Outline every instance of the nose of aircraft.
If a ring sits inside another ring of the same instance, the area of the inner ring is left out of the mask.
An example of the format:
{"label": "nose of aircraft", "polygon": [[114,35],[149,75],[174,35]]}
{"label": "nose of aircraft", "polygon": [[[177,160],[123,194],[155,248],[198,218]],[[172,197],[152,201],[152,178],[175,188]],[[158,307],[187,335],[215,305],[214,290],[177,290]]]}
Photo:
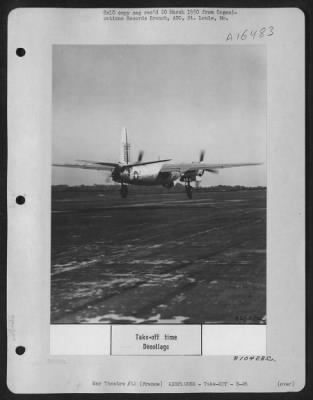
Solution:
{"label": "nose of aircraft", "polygon": [[122,181],[129,178],[130,173],[130,169],[124,166],[125,167],[121,167],[119,166],[115,168],[112,173],[112,179],[116,181]]}
{"label": "nose of aircraft", "polygon": [[127,167],[122,167],[119,174],[121,179],[125,179],[129,178],[131,171],[131,169]]}

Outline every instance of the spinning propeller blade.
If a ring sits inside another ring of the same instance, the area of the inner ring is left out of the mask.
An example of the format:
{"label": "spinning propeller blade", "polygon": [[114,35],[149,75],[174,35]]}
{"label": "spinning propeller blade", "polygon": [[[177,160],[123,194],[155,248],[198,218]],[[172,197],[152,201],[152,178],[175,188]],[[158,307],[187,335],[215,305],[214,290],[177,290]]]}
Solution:
{"label": "spinning propeller blade", "polygon": [[143,158],[144,152],[142,151],[140,151],[138,155],[137,162],[141,162]]}

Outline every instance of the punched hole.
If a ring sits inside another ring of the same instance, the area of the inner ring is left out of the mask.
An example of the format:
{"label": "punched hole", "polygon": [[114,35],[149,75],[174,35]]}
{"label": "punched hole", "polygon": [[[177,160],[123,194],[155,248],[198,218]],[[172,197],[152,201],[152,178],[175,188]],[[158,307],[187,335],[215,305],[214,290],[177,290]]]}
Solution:
{"label": "punched hole", "polygon": [[25,348],[24,346],[17,346],[15,352],[16,350],[16,354],[21,355],[23,355],[24,354],[26,349]]}
{"label": "punched hole", "polygon": [[20,195],[16,197],[16,203],[20,205],[23,205],[25,202],[25,197]]}
{"label": "punched hole", "polygon": [[17,48],[16,51],[17,56],[22,57],[26,54],[26,52],[24,48]]}

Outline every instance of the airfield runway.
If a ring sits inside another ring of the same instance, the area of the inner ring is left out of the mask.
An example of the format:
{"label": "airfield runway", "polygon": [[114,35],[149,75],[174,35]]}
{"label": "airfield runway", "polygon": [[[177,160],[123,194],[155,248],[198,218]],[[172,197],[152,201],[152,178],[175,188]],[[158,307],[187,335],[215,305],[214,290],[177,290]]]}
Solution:
{"label": "airfield runway", "polygon": [[263,324],[266,320],[266,190],[230,191],[226,192],[194,191],[194,198],[189,201],[184,193],[152,193],[148,191],[138,194],[135,188],[131,188],[128,199],[120,199],[118,191],[74,191],[64,190],[52,193],[51,323],[166,323]]}

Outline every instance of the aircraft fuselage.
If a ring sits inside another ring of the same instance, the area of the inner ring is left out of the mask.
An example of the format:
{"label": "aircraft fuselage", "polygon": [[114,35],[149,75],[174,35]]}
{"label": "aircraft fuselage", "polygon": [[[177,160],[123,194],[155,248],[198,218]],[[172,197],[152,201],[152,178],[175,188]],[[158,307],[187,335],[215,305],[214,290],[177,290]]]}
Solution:
{"label": "aircraft fuselage", "polygon": [[[169,188],[173,186],[174,182],[179,179],[181,176],[178,170],[176,172],[174,167],[172,172],[164,173],[160,173],[161,167],[162,169],[162,164],[157,163],[148,165],[134,166],[129,167],[126,165],[118,165],[112,173],[112,179],[116,182],[123,184],[144,185],[148,186],[157,185],[162,185]],[[195,177],[190,177],[190,180],[195,180]]]}

